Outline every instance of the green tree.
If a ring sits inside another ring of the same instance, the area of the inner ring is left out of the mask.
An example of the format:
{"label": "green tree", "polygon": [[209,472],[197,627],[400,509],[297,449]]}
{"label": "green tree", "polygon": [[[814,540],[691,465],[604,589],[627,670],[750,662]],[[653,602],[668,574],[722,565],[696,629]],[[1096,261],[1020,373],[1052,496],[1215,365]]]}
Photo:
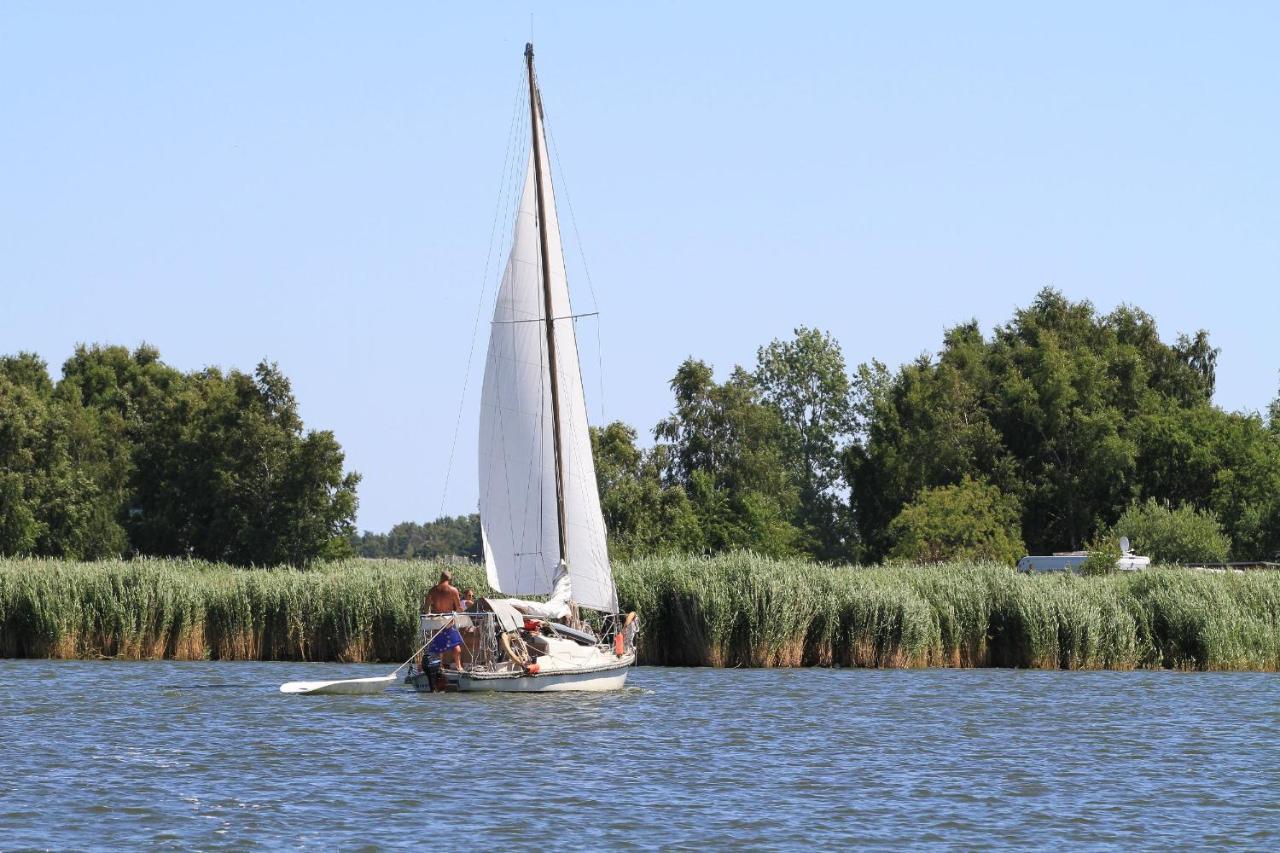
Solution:
{"label": "green tree", "polygon": [[1128,507],[1114,525],[1113,533],[1116,538],[1123,536],[1128,537],[1135,551],[1159,563],[1222,562],[1228,560],[1232,545],[1215,515],[1210,511],[1197,509],[1184,503],[1175,508],[1152,498],[1142,502],[1135,502]]}
{"label": "green tree", "polygon": [[225,375],[214,367],[189,376],[164,410],[147,428],[136,454],[137,478],[136,510],[131,513],[130,530],[134,543],[146,553],[195,556],[241,564],[305,564],[334,553],[352,536],[358,474],[343,472],[344,456],[333,434],[327,431],[305,432],[287,379],[274,364],[262,362],[252,377],[234,370]]}
{"label": "green tree", "polygon": [[[1024,513],[1024,531],[1033,549],[1078,548],[1092,535],[1100,520],[1110,522],[1131,498],[1136,451],[1126,425],[1127,408],[1152,380],[1136,346],[1120,346],[1118,329],[1105,318],[1099,318],[1089,302],[1070,303],[1057,292],[1043,291],[1030,308],[1016,312],[1013,322],[996,330],[990,361],[997,378],[991,420],[1018,464]],[[1124,311],[1119,313],[1120,327],[1147,328],[1144,322]]]}
{"label": "green tree", "polygon": [[[1204,332],[1164,344],[1150,315],[1127,305],[1101,316],[1089,302],[1071,302],[1055,291],[1046,289],[985,340],[974,322],[948,330],[938,356],[924,356],[891,375],[880,366],[860,368],[855,390],[859,438],[845,455],[854,511],[866,556],[875,559],[890,550],[889,524],[921,489],[956,484],[966,477],[986,480],[1020,500],[1022,533],[1033,551],[1077,548],[1115,520],[1131,501],[1145,494],[1193,502],[1216,509],[1239,546],[1263,547],[1270,510],[1249,514],[1243,504],[1256,508],[1272,465],[1245,418],[1215,411],[1211,402],[1217,353]],[[1228,455],[1243,455],[1239,468],[1221,466]],[[1240,539],[1236,528],[1253,528],[1255,533]],[[1222,440],[1238,430],[1249,434]]]}
{"label": "green tree", "polygon": [[1270,430],[1274,433],[1280,433],[1280,394],[1278,394],[1269,405],[1268,409],[1267,424]]}
{"label": "green tree", "polygon": [[0,358],[0,554],[29,553],[77,559],[101,558],[130,550],[158,554],[185,554],[240,563],[304,563],[348,552],[359,475],[343,473],[343,454],[332,432],[304,431],[288,381],[273,364],[261,363],[253,376],[211,369],[187,376],[161,362],[157,350],[144,344],[133,351],[117,346],[78,346],[55,386],[43,361],[29,353]]}
{"label": "green tree", "polygon": [[1016,498],[1002,493],[996,486],[965,477],[959,484],[925,489],[891,522],[889,532],[894,541],[889,556],[895,559],[934,563],[950,560],[989,560],[1013,565],[1025,552],[1018,527],[1019,509]]}
{"label": "green tree", "polygon": [[127,537],[122,524],[123,506],[127,498],[130,463],[127,443],[112,423],[97,411],[82,406],[76,388],[66,389],[59,383],[45,426],[40,456],[43,461],[42,517],[44,529],[36,547],[40,553],[72,559],[98,559],[119,555],[127,549]]}
{"label": "green tree", "polygon": [[180,371],[163,363],[156,348],[144,343],[131,352],[124,346],[78,345],[73,355],[63,365],[59,389],[67,391],[75,387],[84,406],[116,415],[132,441],[136,440],[148,421],[159,414],[187,379]]}
{"label": "green tree", "polygon": [[664,487],[662,479],[667,448],[661,446],[647,452],[637,447],[635,430],[622,422],[613,422],[601,428],[592,428],[591,437],[602,510],[609,536],[610,553],[615,559],[661,553],[699,553],[706,547],[699,519],[683,486],[676,484]]}
{"label": "green tree", "polygon": [[993,383],[987,360],[987,346],[974,322],[947,331],[944,349],[936,363],[925,355],[902,367],[895,377],[880,362],[860,366],[854,384],[855,411],[862,439],[847,450],[845,459],[864,557],[875,560],[885,556],[893,543],[888,527],[904,506],[924,488],[957,483],[966,477],[986,479],[1015,495],[1021,485],[1016,464],[991,421],[990,400],[986,393]]}
{"label": "green tree", "polygon": [[396,524],[386,533],[373,533],[368,531],[351,539],[355,553],[367,557],[418,559],[433,559],[449,556],[458,556],[476,560],[482,556],[480,521],[478,514],[452,517],[444,516],[424,524],[409,521]]}
{"label": "green tree", "polygon": [[28,352],[21,352],[15,356],[0,356],[0,378],[8,381],[12,386],[28,389],[39,398],[47,399],[52,395],[53,385],[49,376],[47,364],[36,354]]}
{"label": "green tree", "polygon": [[803,326],[796,329],[793,341],[776,340],[759,350],[754,377],[765,403],[777,409],[782,421],[787,461],[795,467],[800,491],[795,524],[809,541],[806,549],[825,560],[849,556],[850,536],[843,508],[847,491],[841,458],[853,430],[853,414],[850,382],[840,345],[830,335]]}
{"label": "green tree", "polygon": [[23,353],[16,357],[0,357],[0,555],[33,554],[47,526],[41,519],[41,499],[45,484],[40,472],[42,447],[52,389],[44,363],[31,354]]}
{"label": "green tree", "polygon": [[671,383],[676,403],[672,414],[657,425],[654,436],[666,444],[660,452],[665,486],[679,485],[688,496],[701,528],[704,547],[712,551],[749,549],[768,554],[794,553],[800,533],[791,522],[799,502],[795,473],[785,462],[786,433],[776,408],[763,404],[755,378],[738,367],[722,385],[714,381],[712,369],[706,363],[689,358],[681,365]]}
{"label": "green tree", "polygon": [[43,361],[28,353],[0,359],[0,554],[31,553],[77,559],[91,559],[120,554],[127,544],[119,519],[128,473],[127,451],[95,411],[84,408],[74,388],[54,387]]}

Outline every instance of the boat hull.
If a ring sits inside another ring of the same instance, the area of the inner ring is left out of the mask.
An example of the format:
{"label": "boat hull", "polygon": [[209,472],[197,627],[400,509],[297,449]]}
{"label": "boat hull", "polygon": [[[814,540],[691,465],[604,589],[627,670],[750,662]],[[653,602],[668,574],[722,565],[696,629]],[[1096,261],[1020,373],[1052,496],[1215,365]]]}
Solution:
{"label": "boat hull", "polygon": [[566,692],[570,691],[601,692],[621,689],[625,686],[628,670],[625,666],[611,671],[587,673],[561,673],[541,675],[491,678],[479,678],[463,674],[448,673],[447,677],[451,686],[456,686],[459,692]]}
{"label": "boat hull", "polygon": [[624,688],[629,669],[634,660],[634,655],[629,654],[605,666],[559,669],[531,674],[521,672],[443,671],[450,689],[462,692],[602,692]]}

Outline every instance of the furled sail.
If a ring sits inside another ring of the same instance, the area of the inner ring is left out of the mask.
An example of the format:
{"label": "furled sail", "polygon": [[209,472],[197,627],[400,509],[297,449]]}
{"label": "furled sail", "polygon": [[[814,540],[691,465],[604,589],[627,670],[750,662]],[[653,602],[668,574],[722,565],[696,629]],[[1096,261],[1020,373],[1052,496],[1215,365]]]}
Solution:
{"label": "furled sail", "polygon": [[[573,321],[549,171],[544,159],[542,177],[546,211],[551,299],[555,328],[567,552],[561,556],[559,545],[552,405],[533,159],[531,156],[515,227],[512,248],[499,290],[491,328],[481,403],[479,451],[480,511],[485,559],[489,585],[506,594],[547,595],[565,588],[556,584],[562,556],[567,566],[573,601],[593,609],[614,613],[618,606],[607,553],[605,528],[599,502]],[[533,132],[541,133],[540,121]]]}

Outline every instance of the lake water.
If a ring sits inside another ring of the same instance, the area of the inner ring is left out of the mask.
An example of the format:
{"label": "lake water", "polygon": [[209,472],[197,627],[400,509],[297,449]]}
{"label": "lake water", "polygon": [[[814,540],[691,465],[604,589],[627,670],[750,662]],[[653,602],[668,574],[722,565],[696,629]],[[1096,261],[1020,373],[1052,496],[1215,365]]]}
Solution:
{"label": "lake water", "polygon": [[583,848],[690,846],[919,845],[981,847],[1280,845],[1280,678],[1274,675],[985,671],[747,670],[635,669],[626,690],[610,694],[498,695],[422,695],[401,691],[371,697],[281,696],[280,682],[383,674],[386,666],[270,663],[0,661],[0,848],[114,848],[389,847],[393,846]]}

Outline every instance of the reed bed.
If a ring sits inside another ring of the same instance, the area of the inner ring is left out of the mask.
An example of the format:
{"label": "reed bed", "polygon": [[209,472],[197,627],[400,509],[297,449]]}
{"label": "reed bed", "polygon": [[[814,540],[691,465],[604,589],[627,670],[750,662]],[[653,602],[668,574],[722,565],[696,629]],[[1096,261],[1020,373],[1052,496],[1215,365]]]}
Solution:
{"label": "reed bed", "polygon": [[[1158,668],[1275,671],[1280,668],[1280,573],[1214,574],[1167,568],[1114,576],[1018,575],[1005,566],[955,563],[938,566],[842,567],[735,554],[711,559],[647,558],[614,567],[622,607],[642,616],[641,662],[662,665],[724,666],[1011,667],[1110,669]],[[417,562],[351,560],[309,570],[233,568],[209,563],[147,559],[85,563],[0,558],[0,657],[93,657],[286,660],[397,661],[414,652],[418,608],[425,590],[436,580],[441,566]],[[482,567],[455,568],[456,583],[485,592]]]}

